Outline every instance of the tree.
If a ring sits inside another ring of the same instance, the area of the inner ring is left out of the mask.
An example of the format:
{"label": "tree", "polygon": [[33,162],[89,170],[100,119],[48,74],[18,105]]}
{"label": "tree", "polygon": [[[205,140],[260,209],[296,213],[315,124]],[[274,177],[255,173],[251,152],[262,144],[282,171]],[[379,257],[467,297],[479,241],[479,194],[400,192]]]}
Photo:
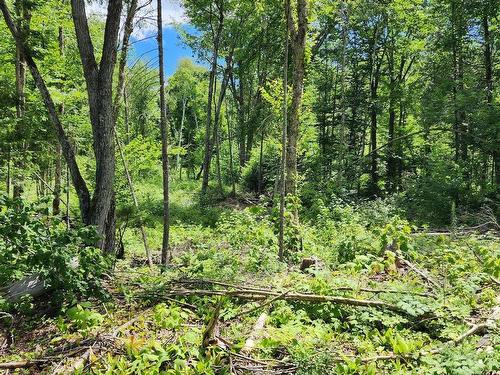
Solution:
{"label": "tree", "polygon": [[[290,45],[292,53],[292,101],[287,132],[286,180],[285,184],[286,194],[296,195],[297,179],[298,175],[297,168],[297,148],[299,133],[300,117],[300,113],[302,101],[304,77],[305,73],[305,46],[308,21],[308,7],[307,0],[297,0],[296,8],[297,16],[297,25],[291,18],[288,22],[289,28]],[[292,17],[292,13],[288,12],[288,18]]]}
{"label": "tree", "polygon": [[170,214],[169,213],[169,172],[168,149],[168,136],[166,110],[165,87],[163,49],[163,40],[162,29],[163,25],[162,18],[162,7],[161,0],[157,0],[157,36],[159,63],[160,100],[160,125],[162,144],[162,160],[163,182],[163,238],[162,247],[161,262],[164,266],[171,260],[171,254],[169,248]]}
{"label": "tree", "polygon": [[40,92],[52,123],[55,128],[65,158],[72,176],[73,183],[79,199],[81,216],[84,224],[89,225],[95,225],[100,236],[98,246],[105,251],[112,252],[114,245],[114,208],[113,189],[115,158],[113,136],[114,121],[113,117],[112,92],[113,73],[116,57],[116,49],[122,5],[122,0],[110,0],[108,6],[101,61],[97,63],[91,38],[83,0],[72,0],[71,4],[73,20],[79,52],[87,88],[90,119],[93,135],[93,147],[96,160],[95,183],[94,193],[92,198],[78,166],[73,148],[62,125],[52,97],[25,40],[12,19],[5,0],[0,0],[0,7],[10,31],[25,58],[36,85]]}

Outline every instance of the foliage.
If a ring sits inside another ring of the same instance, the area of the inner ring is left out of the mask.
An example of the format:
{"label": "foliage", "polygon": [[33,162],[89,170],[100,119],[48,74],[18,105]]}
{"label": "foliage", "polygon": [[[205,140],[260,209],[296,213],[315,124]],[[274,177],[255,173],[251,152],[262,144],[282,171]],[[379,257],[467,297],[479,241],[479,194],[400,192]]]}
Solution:
{"label": "foliage", "polygon": [[59,301],[65,299],[70,301],[76,297],[95,295],[102,295],[100,280],[101,275],[108,267],[108,263],[99,250],[92,247],[96,239],[94,231],[89,227],[67,230],[63,222],[55,218],[46,216],[47,206],[44,202],[28,204],[21,200],[12,200],[3,195],[0,198],[0,246],[3,250],[0,254],[0,284],[4,285],[32,274],[40,275],[47,288],[54,290]]}

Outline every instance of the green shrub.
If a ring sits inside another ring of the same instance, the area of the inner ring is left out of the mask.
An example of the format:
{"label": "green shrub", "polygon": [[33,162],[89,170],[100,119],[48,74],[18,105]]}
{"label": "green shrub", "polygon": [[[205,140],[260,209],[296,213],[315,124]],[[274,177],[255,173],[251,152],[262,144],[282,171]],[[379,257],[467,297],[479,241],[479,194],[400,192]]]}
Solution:
{"label": "green shrub", "polygon": [[44,282],[46,287],[54,291],[57,297],[55,300],[61,302],[65,299],[91,295],[102,295],[102,289],[100,285],[100,277],[107,267],[108,263],[99,250],[90,245],[96,242],[95,229],[88,227],[67,230],[64,224],[58,218],[46,216],[46,207],[41,203],[28,205],[19,199],[13,200],[0,194],[0,285],[7,285],[12,282],[32,274],[38,274]]}

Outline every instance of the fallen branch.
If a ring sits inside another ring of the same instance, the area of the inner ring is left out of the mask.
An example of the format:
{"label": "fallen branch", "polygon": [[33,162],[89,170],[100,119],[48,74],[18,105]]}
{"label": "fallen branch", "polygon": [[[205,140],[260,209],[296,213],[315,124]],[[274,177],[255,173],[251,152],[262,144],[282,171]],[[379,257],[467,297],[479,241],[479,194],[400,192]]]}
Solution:
{"label": "fallen branch", "polygon": [[256,311],[261,309],[284,297],[285,295],[289,293],[289,291],[286,291],[281,294],[272,298],[261,304],[253,308],[244,311],[237,314],[228,320],[233,320],[247,314],[249,314]]}
{"label": "fallen branch", "polygon": [[225,296],[237,298],[245,300],[250,300],[257,301],[266,299],[270,297],[277,297],[284,300],[291,301],[319,303],[325,303],[329,302],[339,304],[353,306],[382,308],[391,311],[404,315],[414,317],[410,313],[398,306],[378,300],[370,300],[358,299],[335,296],[300,293],[289,293],[285,294],[267,290],[248,289],[232,290],[215,290],[193,289],[174,289],[165,291],[159,294],[169,297],[177,296],[177,297],[200,296]]}
{"label": "fallen branch", "polygon": [[436,298],[436,294],[432,293],[408,291],[404,291],[391,289],[378,289],[364,288],[342,287],[337,287],[332,290],[339,291],[356,291],[377,294],[387,293],[394,294],[403,294],[412,295],[430,298]]}
{"label": "fallen branch", "polygon": [[[404,294],[413,295],[431,298],[435,298],[437,296],[433,293],[425,292],[403,291],[403,290],[386,289],[382,289],[360,288],[356,288],[345,286],[341,286],[331,289],[334,291],[354,291],[370,293],[377,294],[385,293],[398,294]],[[195,280],[181,280],[173,281],[173,283],[178,284],[192,284],[199,285],[208,284],[221,286],[234,289],[241,290],[241,289],[254,291],[269,290],[269,289],[241,286],[234,284],[218,281],[207,279],[197,279]]]}
{"label": "fallen branch", "polygon": [[0,369],[4,369],[6,370],[13,369],[26,368],[36,366],[36,365],[45,363],[49,361],[48,359],[38,359],[36,360],[32,360],[14,361],[10,362],[0,363]]}
{"label": "fallen branch", "polygon": [[439,289],[441,288],[441,287],[438,282],[437,282],[430,277],[426,272],[418,268],[410,262],[402,257],[397,255],[397,259],[402,263],[409,267],[409,268],[420,276],[430,284],[435,287]]}

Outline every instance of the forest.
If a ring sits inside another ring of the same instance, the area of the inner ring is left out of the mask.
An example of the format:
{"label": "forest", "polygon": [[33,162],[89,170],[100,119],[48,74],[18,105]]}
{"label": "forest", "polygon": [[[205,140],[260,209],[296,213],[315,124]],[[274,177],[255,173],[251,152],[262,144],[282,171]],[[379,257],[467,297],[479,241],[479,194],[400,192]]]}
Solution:
{"label": "forest", "polygon": [[500,0],[0,0],[0,374],[15,374],[302,374],[500,374]]}

